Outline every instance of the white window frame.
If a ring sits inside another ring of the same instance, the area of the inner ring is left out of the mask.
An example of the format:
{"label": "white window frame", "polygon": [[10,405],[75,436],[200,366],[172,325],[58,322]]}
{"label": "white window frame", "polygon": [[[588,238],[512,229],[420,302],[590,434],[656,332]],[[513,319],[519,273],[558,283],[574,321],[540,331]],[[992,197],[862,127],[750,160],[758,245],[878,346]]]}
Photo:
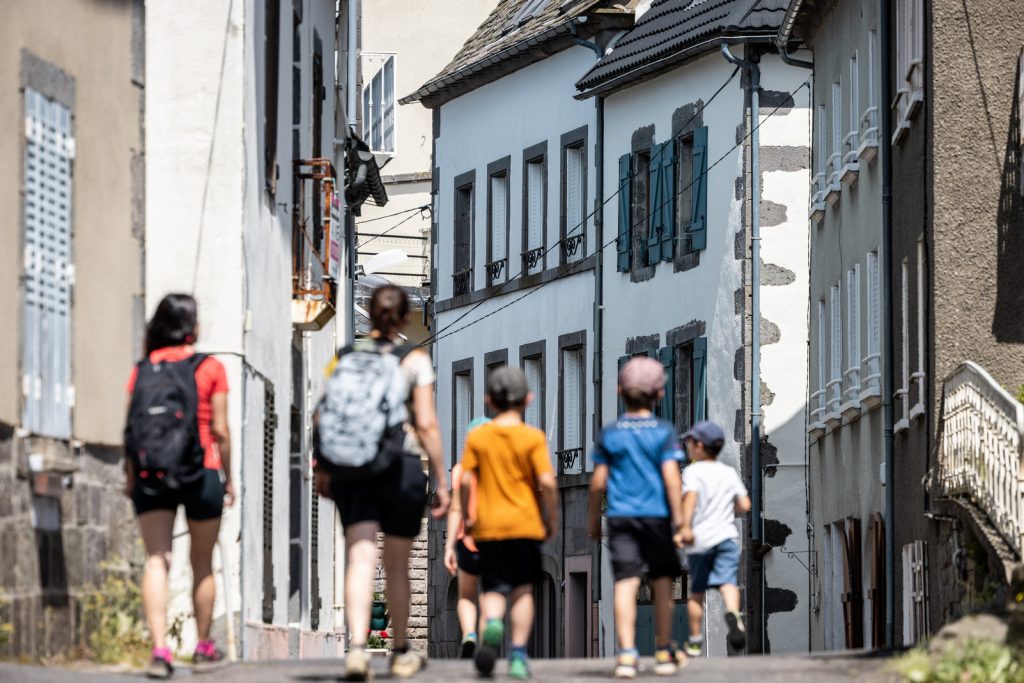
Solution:
{"label": "white window frame", "polygon": [[841,407],[843,379],[842,362],[842,351],[843,347],[842,332],[841,286],[838,281],[830,289],[830,381],[826,384],[827,394],[827,411],[825,417],[825,422],[835,429],[841,422]]}
{"label": "white window frame", "polygon": [[[547,158],[546,154],[535,158],[527,160],[525,164],[525,176],[526,200],[524,204],[526,228],[524,232],[524,253],[546,247],[546,224],[545,215],[547,203]],[[523,274],[531,274],[542,271],[544,267],[543,257],[528,273],[524,262]]]}
{"label": "white window frame", "polygon": [[815,223],[819,223],[824,219],[826,206],[825,199],[827,184],[826,159],[826,105],[819,104],[817,110],[815,137],[817,149],[815,157],[816,163],[816,172],[811,180],[812,190],[809,210],[810,220]]}
{"label": "white window frame", "polygon": [[[562,196],[563,207],[562,212],[565,217],[564,233],[564,239],[574,238],[584,233],[586,227],[584,199],[586,192],[584,184],[586,175],[585,162],[585,150],[582,144],[574,144],[563,146],[563,152],[562,156],[565,164],[565,181]],[[564,259],[569,262],[584,258],[583,250],[579,249],[574,256]],[[575,188],[575,197],[572,195]]]}
{"label": "white window frame", "polygon": [[893,110],[893,127],[892,140],[893,144],[899,143],[909,129],[911,120],[920,107],[924,100],[924,0],[896,0],[896,30],[895,34],[897,43],[896,68],[896,79],[897,91],[891,106]]}
{"label": "white window frame", "polygon": [[[454,395],[453,410],[454,433],[455,437],[453,462],[460,462],[463,454],[469,423],[473,418],[473,376],[472,369],[454,373],[453,378],[452,390]],[[461,394],[464,390],[466,394],[465,401],[466,411],[465,415],[460,414]]]}
{"label": "white window frame", "polygon": [[880,297],[881,277],[878,249],[867,253],[866,267],[867,354],[862,361],[863,373],[861,380],[862,390],[860,398],[862,406],[872,406],[881,403],[881,302]]}
{"label": "white window frame", "polygon": [[910,346],[909,342],[910,334],[909,305],[909,261],[905,258],[901,263],[901,314],[900,318],[901,328],[901,356],[900,371],[901,387],[894,392],[894,397],[901,402],[901,417],[894,426],[894,432],[899,432],[909,428],[910,422],[909,410],[910,390],[910,369],[909,354]]}
{"label": "white window frame", "polygon": [[[561,369],[559,399],[562,403],[560,411],[561,420],[559,444],[559,453],[573,449],[580,449],[581,453],[578,462],[578,467],[569,470],[563,469],[562,463],[558,462],[558,473],[563,474],[581,474],[586,471],[585,437],[586,433],[585,404],[586,385],[584,381],[586,364],[585,347],[577,345],[565,346],[560,349],[561,359],[560,365]],[[571,362],[575,364],[575,378],[576,400],[572,401],[567,388],[573,384],[574,379],[570,370]],[[570,430],[570,426],[574,427],[575,431]]]}
{"label": "white window frame", "polygon": [[[544,429],[544,402],[546,378],[545,371],[544,354],[539,354],[523,358],[523,369],[527,379],[529,390],[533,393],[534,399],[526,408],[524,415],[525,423],[539,429]],[[536,371],[536,378],[530,376]]]}
{"label": "white window frame", "polygon": [[844,185],[850,187],[857,183],[859,172],[859,104],[860,100],[859,57],[859,52],[855,50],[849,61],[850,94],[848,131],[843,140],[843,147],[844,153],[841,180]]}
{"label": "white window frame", "polygon": [[511,186],[509,168],[492,174],[488,178],[488,210],[489,214],[487,223],[488,235],[488,266],[502,262],[501,272],[492,278],[489,270],[487,277],[487,285],[502,283],[508,279],[509,260],[510,214],[509,210]]}
{"label": "white window frame", "polygon": [[917,361],[916,370],[911,376],[912,381],[917,385],[917,400],[910,411],[910,420],[924,416],[925,412],[927,386],[926,385],[927,374],[925,368],[926,342],[925,313],[926,299],[925,262],[926,256],[924,238],[920,237],[917,241],[916,303]]}
{"label": "white window frame", "polygon": [[830,206],[834,206],[840,199],[842,187],[841,181],[843,162],[843,126],[842,85],[841,80],[832,84],[830,147],[832,153],[828,159],[829,174],[825,199]]}
{"label": "white window frame", "polygon": [[[397,154],[397,114],[396,91],[397,75],[396,52],[362,52],[361,57],[370,65],[380,64],[364,82],[362,97],[363,114],[362,135],[364,141],[374,154],[392,157]],[[373,91],[379,85],[379,94]]]}
{"label": "white window frame", "polygon": [[22,428],[34,435],[64,440],[71,439],[75,396],[72,368],[73,296],[75,274],[73,244],[73,169],[76,150],[72,109],[27,86],[24,90],[24,119],[25,145],[23,158],[24,190],[22,217],[23,267],[21,286],[22,339],[21,344],[22,384]]}
{"label": "white window frame", "polygon": [[856,264],[847,273],[847,332],[846,336],[847,352],[847,368],[844,374],[845,386],[845,401],[842,407],[843,416],[854,418],[860,413],[860,394],[861,388],[860,371],[861,345],[860,341],[861,322],[860,315],[861,311],[860,302],[860,264]]}
{"label": "white window frame", "polygon": [[879,109],[877,101],[875,65],[877,61],[876,55],[878,48],[877,32],[873,29],[868,32],[867,63],[867,105],[860,117],[861,134],[858,155],[861,161],[870,162],[877,158],[879,142]]}
{"label": "white window frame", "polygon": [[810,404],[813,408],[810,414],[810,423],[807,430],[814,439],[825,431],[824,417],[826,410],[826,368],[827,364],[826,341],[826,303],[824,299],[819,299],[817,309],[817,337],[816,341],[817,373],[816,391],[810,395]]}

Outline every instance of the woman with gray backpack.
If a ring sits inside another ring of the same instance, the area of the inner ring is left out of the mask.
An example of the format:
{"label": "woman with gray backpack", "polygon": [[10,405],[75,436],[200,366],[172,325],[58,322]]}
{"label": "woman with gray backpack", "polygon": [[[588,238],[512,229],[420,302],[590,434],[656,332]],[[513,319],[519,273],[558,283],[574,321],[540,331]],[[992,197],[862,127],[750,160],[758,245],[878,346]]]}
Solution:
{"label": "woman with gray backpack", "polygon": [[434,518],[445,517],[450,500],[434,401],[434,372],[430,357],[419,349],[402,345],[400,334],[407,323],[410,305],[403,289],[390,285],[376,289],[368,309],[373,327],[370,336],[338,352],[316,414],[315,476],[318,493],[335,501],[346,535],[345,603],[350,641],[346,662],[347,680],[366,680],[372,675],[366,650],[377,557],[377,531],[384,532],[383,563],[387,578],[387,599],[393,634],[390,675],[408,679],[426,665],[425,656],[408,648],[407,631],[410,603],[409,562],[414,538],[419,534],[427,501],[427,480],[419,454],[424,451],[435,476]]}

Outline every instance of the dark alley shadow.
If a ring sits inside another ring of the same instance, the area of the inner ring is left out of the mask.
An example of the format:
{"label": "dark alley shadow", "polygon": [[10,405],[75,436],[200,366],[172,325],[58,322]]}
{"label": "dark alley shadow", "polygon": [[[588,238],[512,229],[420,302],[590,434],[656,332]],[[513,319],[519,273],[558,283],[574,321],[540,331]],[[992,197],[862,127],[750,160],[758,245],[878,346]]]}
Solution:
{"label": "dark alley shadow", "polygon": [[[1021,172],[1021,103],[1014,87],[1014,92],[1002,172],[999,206],[997,217],[997,281],[996,302],[992,328],[993,334],[997,341],[1005,343],[1024,343],[1024,202]],[[1016,84],[1021,76],[1019,64],[1013,80]]]}

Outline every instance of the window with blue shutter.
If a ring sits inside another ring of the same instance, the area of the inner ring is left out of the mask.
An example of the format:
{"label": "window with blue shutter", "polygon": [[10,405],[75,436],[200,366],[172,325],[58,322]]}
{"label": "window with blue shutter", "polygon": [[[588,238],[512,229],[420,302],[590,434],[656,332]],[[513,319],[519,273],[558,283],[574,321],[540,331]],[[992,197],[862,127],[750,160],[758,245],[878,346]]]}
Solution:
{"label": "window with blue shutter", "polygon": [[649,187],[650,199],[647,220],[647,256],[646,265],[652,265],[661,260],[661,251],[662,235],[665,230],[663,221],[665,215],[662,208],[667,196],[672,196],[665,192],[662,181],[662,165],[661,160],[665,146],[671,148],[671,143],[663,145],[657,144],[653,145],[650,152],[649,175]]}
{"label": "window with blue shutter", "polygon": [[693,178],[691,185],[692,218],[689,228],[690,243],[692,251],[702,250],[706,248],[707,208],[707,177],[708,166],[707,159],[708,131],[707,127],[702,127],[695,130],[693,136],[692,171]]}
{"label": "window with blue shutter", "polygon": [[695,423],[707,419],[707,340],[704,336],[693,340],[693,417]]}
{"label": "window with blue shutter", "polygon": [[619,160],[619,198],[618,207],[617,272],[630,272],[631,217],[632,202],[631,197],[631,154],[623,154]]}
{"label": "window with blue shutter", "polygon": [[670,261],[674,258],[675,224],[675,145],[673,141],[668,141],[662,145],[662,151],[660,159],[661,174],[660,179],[662,202],[659,206],[662,227],[660,256],[662,261]]}
{"label": "window with blue shutter", "polygon": [[658,407],[657,414],[661,419],[674,424],[673,406],[674,408],[674,389],[675,385],[674,376],[674,363],[675,349],[671,347],[663,347],[658,352],[659,359],[663,366],[666,378],[665,389],[663,396]]}

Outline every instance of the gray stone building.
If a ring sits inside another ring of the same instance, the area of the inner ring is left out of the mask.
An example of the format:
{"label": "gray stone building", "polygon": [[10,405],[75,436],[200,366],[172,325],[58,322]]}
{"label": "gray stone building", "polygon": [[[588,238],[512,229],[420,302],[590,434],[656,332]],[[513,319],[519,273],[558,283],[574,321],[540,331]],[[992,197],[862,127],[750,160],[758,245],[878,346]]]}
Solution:
{"label": "gray stone building", "polygon": [[0,220],[0,316],[5,322],[0,341],[0,628],[10,637],[0,637],[0,655],[36,658],[56,655],[84,643],[90,614],[83,603],[99,589],[107,572],[126,573],[136,553],[136,533],[128,500],[123,496],[120,451],[125,379],[141,349],[143,190],[144,2],[97,3],[86,0],[40,3],[25,0],[4,4],[0,33],[0,201],[7,209]]}

